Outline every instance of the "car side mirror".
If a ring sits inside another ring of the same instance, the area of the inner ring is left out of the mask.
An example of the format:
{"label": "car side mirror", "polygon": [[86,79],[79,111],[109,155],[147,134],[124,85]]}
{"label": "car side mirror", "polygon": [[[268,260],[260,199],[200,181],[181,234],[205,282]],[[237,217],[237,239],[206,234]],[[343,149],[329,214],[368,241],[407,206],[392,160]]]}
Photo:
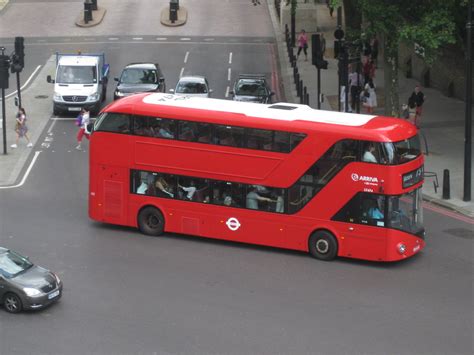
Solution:
{"label": "car side mirror", "polygon": [[93,132],[93,128],[94,124],[92,123],[90,123],[86,125],[85,128],[85,133],[90,134]]}
{"label": "car side mirror", "polygon": [[165,82],[165,78],[161,77],[160,76],[159,81],[160,83],[164,83]]}
{"label": "car side mirror", "polygon": [[230,96],[231,95],[234,95],[234,91],[229,91]]}
{"label": "car side mirror", "polygon": [[114,81],[117,81],[118,83],[119,79],[118,77],[114,77]]}
{"label": "car side mirror", "polygon": [[51,75],[47,75],[47,79],[46,77],[48,83],[50,83],[54,84],[56,82],[54,81],[56,80],[52,79]]}

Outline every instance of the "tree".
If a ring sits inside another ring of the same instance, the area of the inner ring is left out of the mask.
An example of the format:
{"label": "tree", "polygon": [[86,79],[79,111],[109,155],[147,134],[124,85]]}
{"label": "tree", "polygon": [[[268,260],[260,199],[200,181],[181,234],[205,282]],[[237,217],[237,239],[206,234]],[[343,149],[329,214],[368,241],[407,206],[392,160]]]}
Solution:
{"label": "tree", "polygon": [[[462,6],[466,6],[468,0],[397,0],[330,0],[334,7],[341,6],[343,1],[345,7],[360,13],[363,19],[362,25],[364,34],[368,36],[376,35],[380,36],[384,50],[384,70],[386,95],[385,114],[393,116],[399,116],[398,79],[398,49],[401,41],[409,41],[417,43],[424,51],[424,60],[428,66],[432,64],[444,45],[455,42],[456,25],[455,21]],[[352,17],[345,11],[346,19]]]}

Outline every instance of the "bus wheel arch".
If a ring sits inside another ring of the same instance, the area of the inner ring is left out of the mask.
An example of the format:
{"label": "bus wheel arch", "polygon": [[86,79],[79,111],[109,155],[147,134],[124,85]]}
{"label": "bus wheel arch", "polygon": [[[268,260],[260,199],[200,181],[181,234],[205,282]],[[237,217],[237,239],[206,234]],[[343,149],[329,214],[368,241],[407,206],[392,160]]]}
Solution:
{"label": "bus wheel arch", "polygon": [[152,205],[148,205],[141,208],[138,213],[137,218],[137,224],[140,231],[144,234],[152,236],[158,236],[164,233],[165,221],[164,216],[160,209]]}
{"label": "bus wheel arch", "polygon": [[308,240],[308,249],[311,256],[320,260],[326,261],[330,261],[334,259],[338,254],[338,249],[339,247],[337,239],[333,233],[326,229],[319,229],[312,232]]}

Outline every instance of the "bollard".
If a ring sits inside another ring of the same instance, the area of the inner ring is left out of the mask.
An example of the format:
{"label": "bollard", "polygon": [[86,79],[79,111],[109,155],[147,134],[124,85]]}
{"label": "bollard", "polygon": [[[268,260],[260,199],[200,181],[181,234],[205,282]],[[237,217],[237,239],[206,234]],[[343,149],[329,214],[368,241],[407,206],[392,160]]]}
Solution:
{"label": "bollard", "polygon": [[298,70],[296,66],[296,64],[293,68],[293,76],[294,82],[297,82],[296,77],[297,72],[298,74]]}
{"label": "bollard", "polygon": [[309,93],[307,93],[305,99],[305,104],[309,106]]}
{"label": "bollard", "polygon": [[295,82],[297,93],[298,94],[299,83],[300,77],[299,73],[297,71],[295,78]]}
{"label": "bollard", "polygon": [[299,92],[300,101],[301,101],[303,90],[303,82],[302,78],[299,82],[298,88]]}
{"label": "bollard", "polygon": [[[304,104],[305,96],[306,98],[306,93],[307,89],[305,85],[303,88],[302,86],[302,94],[300,98],[300,104]],[[300,84],[303,85],[303,84],[302,80]]]}
{"label": "bollard", "polygon": [[92,13],[92,4],[91,0],[85,0],[84,5],[84,23],[87,24],[88,22],[93,20]]}
{"label": "bollard", "polygon": [[442,198],[445,199],[450,199],[450,176],[449,171],[448,169],[444,169],[443,174],[443,187]]}
{"label": "bollard", "polygon": [[97,11],[98,9],[97,0],[92,0],[92,9],[93,11]]}
{"label": "bollard", "polygon": [[178,0],[170,0],[169,7],[169,19],[173,24],[177,19],[178,21]]}

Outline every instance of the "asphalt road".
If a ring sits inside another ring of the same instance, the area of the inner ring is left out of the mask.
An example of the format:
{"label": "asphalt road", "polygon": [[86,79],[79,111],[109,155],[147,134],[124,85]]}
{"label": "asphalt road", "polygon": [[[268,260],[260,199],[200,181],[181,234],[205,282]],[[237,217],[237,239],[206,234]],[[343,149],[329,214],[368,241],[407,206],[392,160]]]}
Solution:
{"label": "asphalt road", "polygon": [[[430,208],[425,209],[425,224],[428,232],[426,249],[416,257],[402,262],[386,264],[340,259],[330,263],[317,261],[303,253],[174,235],[155,238],[143,236],[133,229],[100,224],[89,220],[87,215],[88,153],[74,150],[76,128],[72,121],[51,121],[43,135],[52,139],[50,147],[42,151],[26,183],[20,188],[0,191],[0,245],[9,247],[29,256],[34,261],[57,272],[65,283],[63,297],[59,303],[43,311],[16,315],[0,312],[0,354],[148,354],[159,353],[298,354],[309,353],[332,354],[471,354],[473,350],[472,225]],[[82,45],[81,50],[104,50],[109,59],[114,78],[125,64],[138,60],[158,60],[165,73],[168,89],[174,86],[181,71],[208,76],[216,97],[224,97],[227,88],[237,73],[246,71],[271,73],[271,45],[263,38],[263,43],[223,40],[218,43],[179,40],[161,43],[131,40]],[[54,50],[78,49],[73,45],[50,40],[32,47],[31,69],[45,61]],[[109,82],[109,94],[111,98],[113,82]],[[227,79],[231,67],[231,80]]]}

